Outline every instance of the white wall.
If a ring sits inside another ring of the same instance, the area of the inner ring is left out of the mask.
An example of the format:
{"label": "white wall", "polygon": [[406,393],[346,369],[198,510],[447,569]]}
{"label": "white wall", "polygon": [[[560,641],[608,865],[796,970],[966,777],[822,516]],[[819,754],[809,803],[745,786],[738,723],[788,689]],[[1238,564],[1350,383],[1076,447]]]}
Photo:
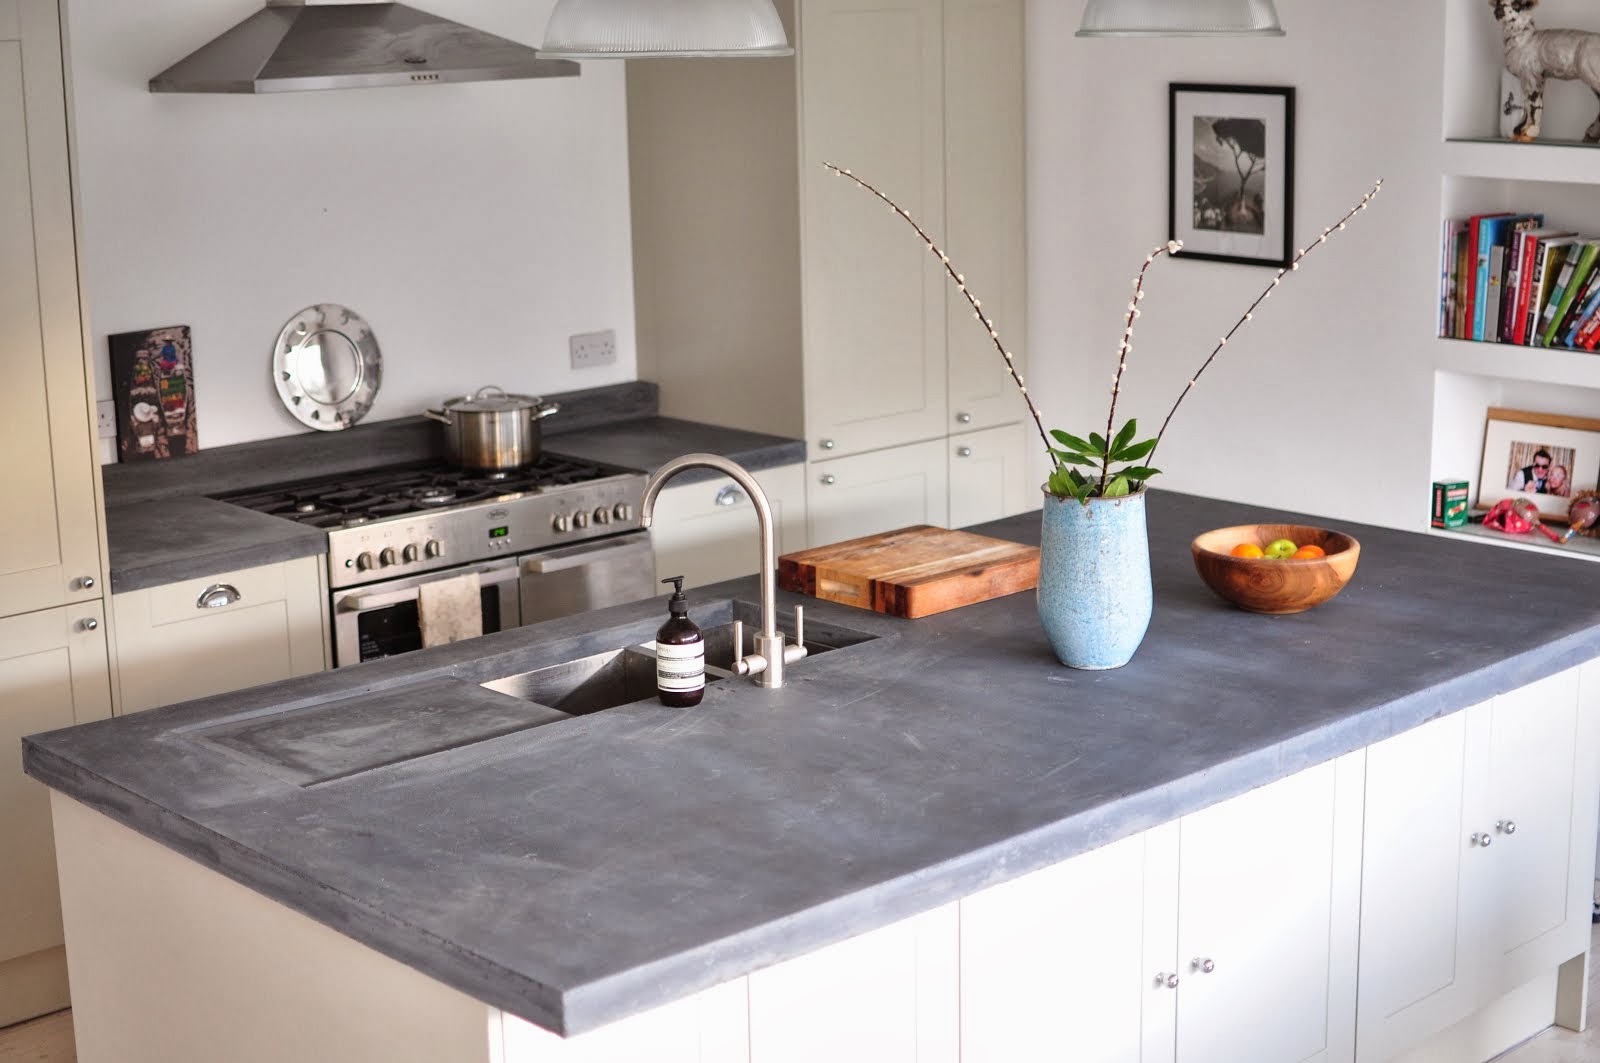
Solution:
{"label": "white wall", "polygon": [[[313,302],[343,302],[368,319],[382,347],[385,377],[369,420],[405,416],[487,382],[534,394],[632,380],[635,367],[624,86],[622,64],[588,63],[581,77],[266,95],[151,94],[147,79],[258,9],[260,0],[67,0],[70,62],[82,212],[83,280],[100,397],[111,396],[104,337],[112,333],[180,323],[193,328],[198,424],[202,448],[307,431],[284,411],[269,377],[272,343],[289,316]],[[536,46],[553,0],[420,0],[419,7]],[[567,336],[608,327],[618,332],[616,366],[574,373],[568,366]]]}
{"label": "white wall", "polygon": [[[1050,426],[1102,431],[1124,311],[1143,256],[1167,239],[1167,85],[1175,81],[1288,85],[1297,88],[1294,232],[1303,247],[1383,176],[1385,189],[1363,216],[1307,259],[1218,358],[1177,414],[1154,463],[1165,471],[1153,485],[1396,527],[1420,527],[1427,517],[1433,370],[1427,347],[1436,331],[1443,14],[1437,4],[1398,4],[1388,0],[1279,0],[1286,37],[1273,40],[1087,40],[1073,37],[1084,5],[1040,0],[1028,8],[1030,384]],[[1152,434],[1196,367],[1273,274],[1267,268],[1178,260],[1153,266],[1119,410]]]}

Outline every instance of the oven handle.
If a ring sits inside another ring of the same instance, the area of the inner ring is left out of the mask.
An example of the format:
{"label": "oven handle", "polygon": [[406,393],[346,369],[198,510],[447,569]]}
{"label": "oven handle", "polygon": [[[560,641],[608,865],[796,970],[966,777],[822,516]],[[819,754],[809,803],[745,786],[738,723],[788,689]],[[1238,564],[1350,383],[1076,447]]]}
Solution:
{"label": "oven handle", "polygon": [[627,536],[592,546],[583,546],[566,549],[554,554],[523,558],[522,571],[529,574],[544,575],[618,558],[624,555],[651,552],[651,540],[648,532],[636,532]]}
{"label": "oven handle", "polygon": [[[394,591],[360,593],[348,595],[340,599],[338,607],[341,612],[363,612],[418,600],[420,596],[420,586]],[[489,570],[479,573],[481,586],[492,586],[517,580],[519,576],[518,570],[513,567]]]}

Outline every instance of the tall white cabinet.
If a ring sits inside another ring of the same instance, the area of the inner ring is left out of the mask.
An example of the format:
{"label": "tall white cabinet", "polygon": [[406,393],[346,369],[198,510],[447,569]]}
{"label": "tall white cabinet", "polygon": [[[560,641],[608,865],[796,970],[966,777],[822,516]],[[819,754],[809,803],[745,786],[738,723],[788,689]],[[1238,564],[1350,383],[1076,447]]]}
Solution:
{"label": "tall white cabinet", "polygon": [[0,556],[0,809],[0,844],[5,872],[0,875],[0,1026],[59,1008],[67,1003],[66,969],[47,796],[43,787],[21,774],[22,735],[110,716],[111,706],[103,600],[104,576],[88,384],[80,319],[59,15],[55,0],[0,0],[0,369],[10,402],[0,425],[6,504],[0,523],[7,547]]}
{"label": "tall white cabinet", "polygon": [[824,169],[824,161],[849,168],[896,200],[929,230],[964,275],[1021,367],[1026,363],[1023,162],[1023,4],[1018,0],[800,0],[784,10],[798,52],[792,64],[632,64],[628,74],[640,374],[661,383],[663,413],[805,437],[807,527],[811,546],[915,523],[963,525],[1023,511],[1038,499],[1028,484],[1026,408],[984,326],[916,234],[872,195]]}

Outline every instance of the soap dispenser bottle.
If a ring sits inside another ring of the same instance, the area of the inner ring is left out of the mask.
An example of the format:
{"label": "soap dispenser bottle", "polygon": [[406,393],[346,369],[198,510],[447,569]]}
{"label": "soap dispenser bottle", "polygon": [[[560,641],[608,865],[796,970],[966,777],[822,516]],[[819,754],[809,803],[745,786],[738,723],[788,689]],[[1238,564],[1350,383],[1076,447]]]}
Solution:
{"label": "soap dispenser bottle", "polygon": [[656,668],[659,699],[665,706],[683,708],[695,706],[702,700],[705,686],[705,644],[702,632],[687,616],[687,599],[682,590],[683,576],[675,576],[660,581],[674,584],[674,591],[668,602],[669,618],[656,633]]}

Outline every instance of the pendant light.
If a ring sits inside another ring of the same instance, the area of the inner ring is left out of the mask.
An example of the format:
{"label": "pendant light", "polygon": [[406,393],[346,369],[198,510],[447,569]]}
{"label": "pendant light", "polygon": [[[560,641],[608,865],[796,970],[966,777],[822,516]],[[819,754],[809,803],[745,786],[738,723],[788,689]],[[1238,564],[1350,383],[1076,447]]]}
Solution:
{"label": "pendant light", "polygon": [[772,0],[558,0],[547,23],[544,45],[537,50],[543,58],[602,59],[787,56],[794,54]]}
{"label": "pendant light", "polygon": [[1220,36],[1275,37],[1284,35],[1272,0],[1088,0],[1077,37],[1153,37]]}

